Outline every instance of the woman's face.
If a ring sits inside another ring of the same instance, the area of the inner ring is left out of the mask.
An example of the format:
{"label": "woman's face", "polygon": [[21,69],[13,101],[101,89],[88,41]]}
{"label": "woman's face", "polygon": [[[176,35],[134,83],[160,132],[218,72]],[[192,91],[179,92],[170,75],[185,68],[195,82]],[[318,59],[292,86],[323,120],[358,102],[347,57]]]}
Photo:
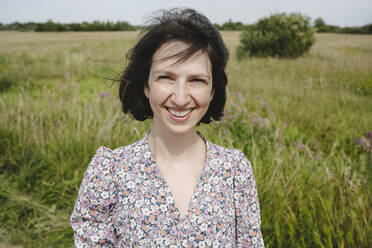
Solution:
{"label": "woman's face", "polygon": [[179,53],[183,51],[188,47],[185,43],[178,41],[172,41],[164,44],[154,53],[149,76],[148,88],[144,89],[146,95],[149,100],[153,115],[154,120],[152,130],[171,132],[175,134],[184,134],[193,129],[205,114],[213,97],[212,78],[212,70],[210,61],[207,53],[199,51],[186,60],[178,62],[179,56],[168,58],[171,56]]}

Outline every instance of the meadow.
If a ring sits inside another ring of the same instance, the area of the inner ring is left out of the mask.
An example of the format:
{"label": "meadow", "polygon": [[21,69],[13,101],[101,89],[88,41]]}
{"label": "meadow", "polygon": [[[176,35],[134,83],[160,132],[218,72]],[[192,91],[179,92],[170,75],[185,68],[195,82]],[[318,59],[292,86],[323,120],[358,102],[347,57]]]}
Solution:
{"label": "meadow", "polygon": [[[307,55],[298,59],[250,58],[238,61],[235,54],[240,32],[226,32],[222,35],[230,50],[230,59],[227,70],[229,80],[225,116],[221,121],[197,127],[207,139],[217,144],[242,150],[252,163],[258,188],[264,240],[267,247],[372,247],[372,35],[317,34],[315,44]],[[102,145],[112,148],[123,146],[142,138],[151,125],[151,120],[141,123],[122,113],[118,95],[118,79],[126,64],[125,54],[139,37],[137,32],[38,33],[0,31],[0,247],[73,247],[73,232],[69,225],[69,220],[83,174],[96,149]]]}

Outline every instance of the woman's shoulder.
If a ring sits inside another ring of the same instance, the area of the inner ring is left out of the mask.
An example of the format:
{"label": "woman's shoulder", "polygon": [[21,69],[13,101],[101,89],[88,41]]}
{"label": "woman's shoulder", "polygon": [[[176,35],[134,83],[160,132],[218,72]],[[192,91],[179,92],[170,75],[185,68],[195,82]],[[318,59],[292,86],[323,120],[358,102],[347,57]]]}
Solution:
{"label": "woman's shoulder", "polygon": [[229,160],[239,161],[243,159],[247,160],[247,158],[243,152],[241,150],[233,148],[230,148],[215,144],[211,142],[207,141],[208,146],[210,154],[212,157],[221,159],[222,158]]}
{"label": "woman's shoulder", "polygon": [[228,148],[218,145],[211,143],[209,143],[211,154],[212,163],[221,168],[221,166],[228,170],[232,170],[233,175],[235,182],[236,180],[236,185],[244,185],[253,179],[253,172],[252,167],[250,162],[246,156],[241,150],[232,148]]}
{"label": "woman's shoulder", "polygon": [[144,153],[144,144],[142,139],[131,144],[113,149],[103,146],[101,146],[96,150],[92,159],[91,160],[85,173],[85,177],[96,178],[98,177],[102,180],[110,180],[109,178],[115,175],[119,165],[131,160],[132,161],[140,154]]}
{"label": "woman's shoulder", "polygon": [[145,143],[143,139],[141,139],[134,142],[124,146],[119,147],[112,149],[104,146],[100,146],[95,152],[95,156],[107,158],[110,158],[114,160],[128,156],[132,156],[137,153],[146,150]]}

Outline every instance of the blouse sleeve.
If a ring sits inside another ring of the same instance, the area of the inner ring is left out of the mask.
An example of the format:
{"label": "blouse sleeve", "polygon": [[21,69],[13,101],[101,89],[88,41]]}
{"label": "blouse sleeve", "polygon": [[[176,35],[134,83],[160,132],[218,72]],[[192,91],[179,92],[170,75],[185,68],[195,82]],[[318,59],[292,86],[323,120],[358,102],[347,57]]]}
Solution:
{"label": "blouse sleeve", "polygon": [[246,157],[241,151],[238,151],[234,158],[235,162],[235,168],[234,185],[235,189],[234,194],[235,207],[236,225],[236,237],[237,247],[264,247],[264,244],[260,226],[261,226],[259,202],[257,192],[257,190],[252,168]]}
{"label": "blouse sleeve", "polygon": [[113,152],[109,149],[101,146],[96,152],[87,169],[84,175],[70,221],[73,231],[74,229],[75,247],[112,247],[116,245],[116,236],[111,214],[115,206],[115,201],[116,191],[114,185],[112,174],[114,163]]}

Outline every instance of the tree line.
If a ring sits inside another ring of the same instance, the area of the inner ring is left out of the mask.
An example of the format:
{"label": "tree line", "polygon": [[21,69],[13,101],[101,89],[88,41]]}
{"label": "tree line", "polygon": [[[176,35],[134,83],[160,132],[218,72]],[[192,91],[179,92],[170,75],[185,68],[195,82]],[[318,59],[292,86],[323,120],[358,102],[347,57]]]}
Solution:
{"label": "tree line", "polygon": [[[56,32],[71,31],[124,31],[137,30],[141,28],[141,26],[132,25],[125,21],[109,22],[111,21],[103,22],[99,21],[76,23],[62,23],[54,22],[50,20],[44,23],[30,22],[25,23],[15,22],[8,24],[0,23],[0,30],[34,31],[37,32],[48,32],[52,31]],[[363,26],[347,27],[342,27],[326,24],[322,18],[318,18],[314,20],[313,26],[316,32],[323,33],[339,33],[362,34],[372,34],[372,23]],[[220,30],[232,31],[249,29],[252,25],[243,24],[242,22],[235,22],[230,19],[221,25],[215,23],[215,27]]]}
{"label": "tree line", "polygon": [[318,18],[314,20],[314,27],[316,28],[316,32],[323,33],[339,33],[358,34],[372,34],[372,23],[361,26],[347,27],[341,27],[333,25],[326,24],[324,20],[322,18]]}
{"label": "tree line", "polygon": [[135,30],[140,27],[132,25],[125,21],[109,22],[111,21],[103,22],[99,21],[76,23],[62,23],[54,22],[51,20],[46,21],[48,22],[42,23],[30,22],[26,23],[14,22],[10,24],[4,24],[0,23],[0,30],[12,30],[25,31],[46,32],[55,31],[53,32],[74,31],[128,31]]}

